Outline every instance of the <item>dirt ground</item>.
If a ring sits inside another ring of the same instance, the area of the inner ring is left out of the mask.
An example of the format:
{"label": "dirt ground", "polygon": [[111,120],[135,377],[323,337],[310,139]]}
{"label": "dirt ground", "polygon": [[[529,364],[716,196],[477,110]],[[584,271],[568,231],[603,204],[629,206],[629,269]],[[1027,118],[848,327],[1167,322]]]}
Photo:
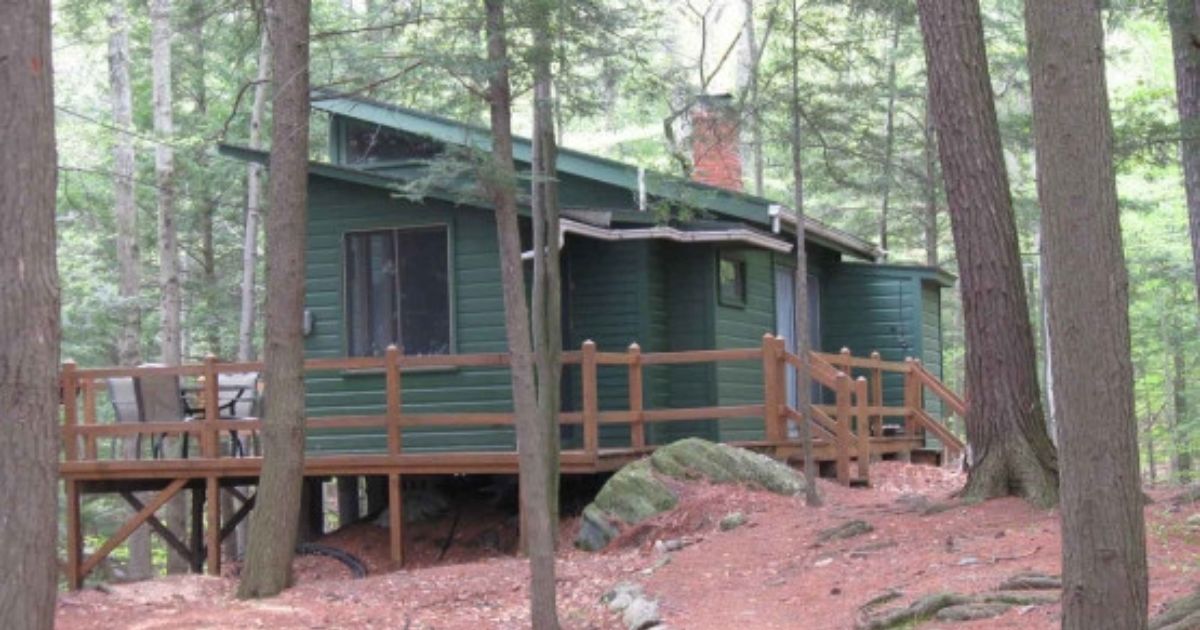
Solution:
{"label": "dirt ground", "polygon": [[[560,616],[566,629],[621,628],[620,618],[600,604],[602,595],[620,581],[635,581],[660,603],[664,622],[674,629],[852,629],[865,602],[891,588],[904,593],[891,607],[937,591],[980,592],[994,588],[1003,578],[1025,571],[1059,573],[1058,515],[1008,498],[922,516],[925,506],[942,501],[962,485],[963,477],[948,470],[886,462],[872,465],[872,489],[851,489],[821,482],[825,507],[806,509],[802,500],[726,486],[696,485],[689,490],[678,509],[622,536],[616,549],[595,555],[569,549],[576,522],[563,523],[564,548],[559,561]],[[365,523],[328,536],[322,542],[349,551],[367,563],[371,576],[357,581],[336,560],[310,556],[297,559],[298,584],[277,599],[247,603],[234,599],[236,566],[223,578],[181,576],[65,594],[59,599],[59,629],[321,628],[502,629],[527,627],[525,563],[508,555],[512,531],[502,523],[464,516],[441,560],[448,526],[445,521],[409,529],[407,569],[388,573],[386,530]],[[1165,601],[1190,592],[1200,581],[1200,531],[1184,523],[1200,506],[1175,507],[1169,500],[1171,490],[1150,490],[1154,502],[1146,507],[1152,613]],[[1037,629],[1058,627],[1058,605],[1016,607],[992,620],[950,624],[926,623],[920,628]],[[875,531],[852,539],[818,543],[818,532],[854,519],[870,522]],[[718,521],[733,510],[745,513],[748,523],[727,533],[719,530]],[[682,540],[685,548],[668,553],[655,549],[655,540]]]}

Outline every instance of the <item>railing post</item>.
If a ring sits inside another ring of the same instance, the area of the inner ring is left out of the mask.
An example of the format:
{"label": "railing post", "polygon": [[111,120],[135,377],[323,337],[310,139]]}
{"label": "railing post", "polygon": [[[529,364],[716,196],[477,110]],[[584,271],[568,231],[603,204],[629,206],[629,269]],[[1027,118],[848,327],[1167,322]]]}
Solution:
{"label": "railing post", "polygon": [[852,356],[851,351],[848,347],[842,347],[839,352],[841,370],[849,377],[853,378],[853,371],[851,363]]}
{"label": "railing post", "polygon": [[596,344],[591,340],[586,340],[583,344],[581,350],[581,376],[582,396],[583,444],[585,452],[593,459],[598,458],[599,443],[598,426],[598,405]]}
{"label": "railing post", "polygon": [[910,357],[905,358],[906,369],[904,376],[904,397],[905,415],[904,434],[913,438],[916,434],[917,415],[916,411],[918,407],[917,400],[920,394],[921,384],[918,377],[914,360]]}
{"label": "railing post", "polygon": [[766,333],[762,339],[762,362],[764,391],[763,395],[764,409],[765,437],[769,443],[776,444],[782,441],[780,417],[780,394],[778,390],[779,381],[778,374],[779,369],[776,355],[777,347],[773,335]]}
{"label": "railing post", "polygon": [[643,370],[641,362],[641,350],[639,345],[635,342],[630,344],[628,351],[630,358],[628,373],[629,408],[633,416],[631,426],[631,441],[632,445],[636,450],[645,447],[646,441],[644,421],[643,378]]}
{"label": "railing post", "polygon": [[[872,404],[879,407],[885,406],[883,394],[883,374],[879,364],[882,360],[879,351],[873,351],[870,356],[872,361],[876,363],[875,367],[871,370],[870,385],[872,389],[871,396]],[[874,415],[872,426],[874,434],[878,436],[883,436],[883,423],[884,417],[881,411]]]}
{"label": "railing post", "polygon": [[[788,427],[789,417],[785,411],[790,401],[787,398],[787,380],[786,345],[783,338],[776,336],[774,340],[776,361],[777,387],[779,398],[777,406],[780,410],[780,416],[779,420],[781,435],[785,441],[789,438]],[[804,418],[808,416],[807,412],[803,414]]]}
{"label": "railing post", "polygon": [[844,485],[848,485],[850,472],[848,447],[851,440],[850,426],[851,412],[851,387],[849,375],[840,371],[836,377],[836,427],[837,431],[836,440],[836,474],[838,482]]}
{"label": "railing post", "polygon": [[857,458],[858,478],[864,483],[869,481],[869,465],[871,456],[870,421],[868,391],[868,383],[864,377],[859,377],[855,382],[855,394],[857,405],[856,423],[857,435]]}
{"label": "railing post", "polygon": [[216,357],[209,353],[203,361],[205,382],[203,387],[204,411],[203,432],[201,442],[201,457],[214,458],[219,457],[217,424],[220,412],[218,391],[219,387],[219,377],[216,367]]}
{"label": "railing post", "polygon": [[61,378],[61,386],[64,410],[64,422],[63,437],[64,453],[66,461],[74,461],[78,460],[77,419],[77,385],[76,364],[72,361],[68,361],[63,364]]}
{"label": "railing post", "polygon": [[394,344],[387,347],[385,357],[387,420],[387,439],[389,456],[395,457],[400,454],[402,446],[401,418],[402,410],[400,362],[401,350]]}
{"label": "railing post", "polygon": [[[97,425],[95,393],[95,379],[89,378],[83,382],[84,406],[84,424],[90,426]],[[85,458],[89,460],[95,460],[98,458],[97,449],[97,439],[94,434],[84,436],[84,448]]]}

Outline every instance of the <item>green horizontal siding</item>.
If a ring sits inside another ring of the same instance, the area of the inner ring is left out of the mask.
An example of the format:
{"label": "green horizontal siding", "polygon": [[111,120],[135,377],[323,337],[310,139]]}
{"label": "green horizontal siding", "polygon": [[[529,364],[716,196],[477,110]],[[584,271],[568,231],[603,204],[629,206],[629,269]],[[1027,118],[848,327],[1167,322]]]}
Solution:
{"label": "green horizontal siding", "polygon": [[[830,274],[822,307],[824,348],[833,352],[845,347],[860,357],[877,350],[885,360],[902,361],[908,357],[920,357],[923,341],[922,321],[923,309],[919,280],[914,276],[882,266],[842,265]],[[903,404],[903,376],[898,374],[885,374],[883,387],[885,402],[890,405]]]}
{"label": "green horizontal siding", "polygon": [[[449,226],[455,351],[459,353],[503,352],[506,348],[502,300],[494,223],[491,213],[432,201],[421,204],[391,197],[388,192],[314,177],[310,182],[309,235],[306,262],[306,305],[316,318],[315,332],[306,339],[306,354],[309,358],[346,356],[343,302],[343,239],[346,232],[437,224]],[[402,406],[407,413],[499,411],[511,410],[511,385],[507,369],[465,368],[456,370],[405,373],[402,378]],[[308,411],[311,416],[383,414],[386,406],[383,375],[324,372],[306,378]],[[475,450],[511,450],[516,445],[511,427],[479,427],[475,428],[419,428],[403,430],[404,449],[411,451]],[[386,450],[386,438],[381,430],[313,430],[308,437],[308,449],[313,452],[368,453]]]}
{"label": "green horizontal siding", "polygon": [[[716,305],[715,330],[715,347],[721,349],[761,347],[763,334],[775,332],[774,274],[773,259],[770,252],[750,249],[719,249],[744,260],[746,277],[746,298],[744,306]],[[721,406],[761,403],[763,398],[762,363],[758,361],[720,362],[716,369],[718,400]],[[758,440],[765,438],[762,417],[726,419],[720,421],[720,440],[725,441]],[[717,280],[715,272],[710,281],[715,288]]]}

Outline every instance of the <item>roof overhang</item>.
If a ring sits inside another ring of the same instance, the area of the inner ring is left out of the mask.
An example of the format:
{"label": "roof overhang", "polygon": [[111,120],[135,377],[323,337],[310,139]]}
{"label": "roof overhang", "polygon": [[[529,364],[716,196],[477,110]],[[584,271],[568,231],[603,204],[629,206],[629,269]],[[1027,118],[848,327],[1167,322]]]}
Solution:
{"label": "roof overhang", "polygon": [[[883,259],[883,252],[870,242],[805,216],[805,241],[812,241],[830,248],[848,253],[872,262],[877,262]],[[794,211],[782,205],[772,204],[768,212],[772,222],[771,226],[774,233],[781,233],[784,224],[788,225],[794,232],[796,224],[796,216]]]}

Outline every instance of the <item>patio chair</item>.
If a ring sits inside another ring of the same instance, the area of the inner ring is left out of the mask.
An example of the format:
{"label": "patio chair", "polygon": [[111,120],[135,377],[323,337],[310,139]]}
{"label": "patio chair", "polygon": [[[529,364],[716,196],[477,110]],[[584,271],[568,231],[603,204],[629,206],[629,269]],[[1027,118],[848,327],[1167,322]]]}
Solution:
{"label": "patio chair", "polygon": [[[187,414],[181,392],[179,375],[150,374],[137,377],[134,379],[143,422],[189,421],[192,417]],[[161,457],[166,433],[159,435],[157,440],[152,440],[152,453],[155,458]],[[181,454],[183,458],[187,458],[189,447],[189,433],[183,433]],[[151,364],[142,367],[156,367]]]}
{"label": "patio chair", "polygon": [[[115,377],[106,380],[106,384],[109,400],[113,408],[116,423],[130,423],[142,421],[141,411],[137,396],[137,392],[133,377]],[[141,450],[142,436],[139,432],[127,444],[133,444],[133,457],[140,458]]]}
{"label": "patio chair", "polygon": [[[219,379],[218,396],[219,417],[227,419],[246,419],[258,417],[260,399],[258,388],[259,372],[221,374]],[[231,454],[236,457],[244,456],[248,453],[236,430],[230,430]],[[256,438],[256,434],[252,432],[252,438]]]}

